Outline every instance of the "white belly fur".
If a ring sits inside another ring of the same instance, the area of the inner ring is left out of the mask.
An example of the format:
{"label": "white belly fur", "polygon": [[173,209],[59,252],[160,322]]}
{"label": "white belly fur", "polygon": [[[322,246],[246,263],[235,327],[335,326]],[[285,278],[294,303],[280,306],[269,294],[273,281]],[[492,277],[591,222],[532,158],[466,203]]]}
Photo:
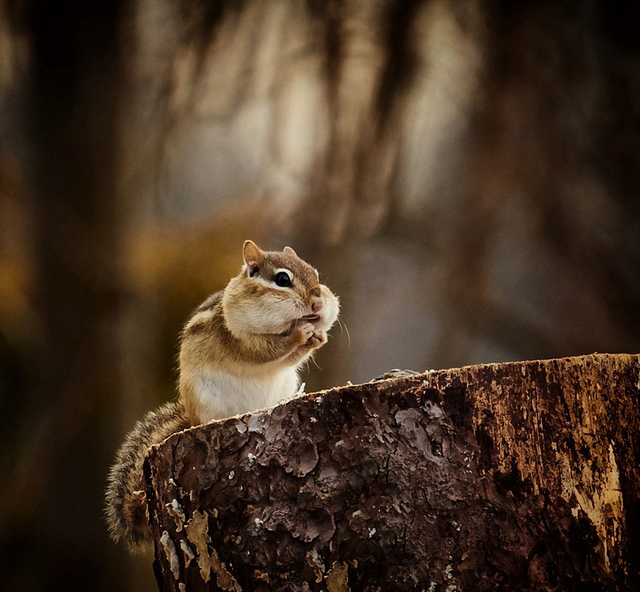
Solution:
{"label": "white belly fur", "polygon": [[195,389],[200,409],[200,420],[204,423],[212,420],[246,413],[255,410],[277,405],[280,401],[291,398],[297,392],[299,379],[295,368],[287,367],[278,372],[257,378],[239,377],[228,373],[216,371],[208,371],[201,374],[195,381]]}

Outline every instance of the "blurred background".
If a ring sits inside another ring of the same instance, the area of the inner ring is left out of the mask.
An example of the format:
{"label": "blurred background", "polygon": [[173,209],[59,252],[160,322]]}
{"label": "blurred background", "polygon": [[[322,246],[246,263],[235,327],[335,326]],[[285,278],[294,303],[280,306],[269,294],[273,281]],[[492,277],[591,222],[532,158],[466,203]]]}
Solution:
{"label": "blurred background", "polygon": [[0,0],[0,589],[15,591],[153,591],[151,556],[132,557],[109,541],[101,512],[107,470],[119,443],[145,411],[175,397],[176,359],[180,326],[196,305],[240,270],[242,240],[252,238],[267,250],[292,245],[342,299],[342,322],[304,376],[308,391],[370,379],[395,366],[420,370],[478,363],[603,352],[640,352],[640,4],[614,1],[399,0],[183,0],[89,1]]}

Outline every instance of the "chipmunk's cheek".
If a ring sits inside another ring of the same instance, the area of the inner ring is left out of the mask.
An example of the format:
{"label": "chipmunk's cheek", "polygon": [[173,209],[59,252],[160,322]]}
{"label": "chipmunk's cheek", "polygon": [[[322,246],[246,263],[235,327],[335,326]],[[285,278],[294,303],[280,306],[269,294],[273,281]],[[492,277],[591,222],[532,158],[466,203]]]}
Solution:
{"label": "chipmunk's cheek", "polygon": [[318,319],[315,324],[318,329],[321,330],[328,331],[333,325],[337,319],[339,307],[337,299],[334,298],[325,300],[325,305],[321,311]]}
{"label": "chipmunk's cheek", "polygon": [[318,330],[327,331],[331,328],[335,320],[335,315],[328,309],[324,309],[314,320],[310,320],[313,324]]}

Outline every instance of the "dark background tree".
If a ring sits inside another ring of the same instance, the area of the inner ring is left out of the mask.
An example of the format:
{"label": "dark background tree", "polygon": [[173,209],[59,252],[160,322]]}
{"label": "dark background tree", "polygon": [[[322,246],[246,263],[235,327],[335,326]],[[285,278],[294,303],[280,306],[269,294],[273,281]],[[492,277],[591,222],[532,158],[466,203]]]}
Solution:
{"label": "dark background tree", "polygon": [[134,3],[46,3],[33,0],[1,0],[0,11],[0,468],[6,477],[0,500],[0,553],[6,586],[22,590],[148,589],[149,556],[134,560],[108,542],[101,516],[103,478],[118,442],[144,411],[174,396],[176,336],[189,310],[238,270],[240,240],[249,237],[275,248],[288,242],[319,268],[326,282],[342,297],[345,331],[338,330],[304,378],[309,389],[370,379],[393,366],[426,368],[605,351],[640,351],[640,204],[639,200],[640,30],[638,7],[624,2],[505,2],[482,0],[388,0],[381,2],[227,2],[140,0]]}
{"label": "dark background tree", "polygon": [[32,2],[22,24],[29,32],[30,58],[28,86],[21,90],[25,103],[22,125],[27,145],[28,198],[21,205],[30,214],[30,252],[33,280],[30,304],[37,319],[24,368],[26,387],[22,393],[8,387],[2,391],[5,407],[19,410],[21,425],[5,433],[10,457],[2,460],[10,486],[2,491],[3,523],[2,570],[6,588],[20,590],[82,588],[108,591],[125,586],[125,575],[117,569],[117,556],[105,535],[99,509],[104,483],[104,473],[118,439],[117,424],[108,412],[121,385],[119,326],[126,301],[121,279],[117,188],[118,122],[122,81],[120,30],[121,11],[117,2]]}

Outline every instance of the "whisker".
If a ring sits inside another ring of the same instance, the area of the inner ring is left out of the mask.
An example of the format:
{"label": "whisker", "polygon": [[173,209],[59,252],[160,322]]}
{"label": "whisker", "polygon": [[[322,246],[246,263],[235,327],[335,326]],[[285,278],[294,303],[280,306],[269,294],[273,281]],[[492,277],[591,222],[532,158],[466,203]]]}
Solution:
{"label": "whisker", "polygon": [[343,323],[338,317],[337,321],[339,325],[341,330],[341,334],[346,334],[349,346],[351,346],[351,341],[350,334],[348,328],[345,323]]}

